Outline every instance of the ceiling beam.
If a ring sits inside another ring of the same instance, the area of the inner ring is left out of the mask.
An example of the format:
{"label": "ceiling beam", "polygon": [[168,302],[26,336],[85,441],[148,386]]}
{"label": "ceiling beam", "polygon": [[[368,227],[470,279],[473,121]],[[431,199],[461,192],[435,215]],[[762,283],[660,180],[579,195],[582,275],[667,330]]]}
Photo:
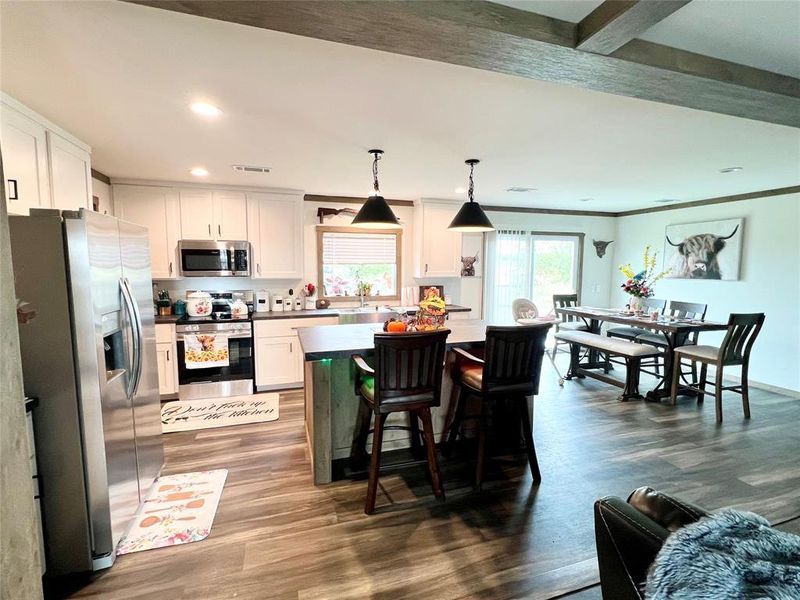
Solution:
{"label": "ceiling beam", "polygon": [[687,4],[691,0],[606,0],[582,20],[577,27],[577,49],[606,55],[610,54],[643,33],[662,20]]}
{"label": "ceiling beam", "polygon": [[263,3],[246,0],[128,0],[134,3],[203,17],[430,60],[578,87],[592,90],[800,128],[800,80],[638,40],[629,43],[610,56],[576,50],[577,28],[575,24],[480,0],[392,0],[271,0]]}

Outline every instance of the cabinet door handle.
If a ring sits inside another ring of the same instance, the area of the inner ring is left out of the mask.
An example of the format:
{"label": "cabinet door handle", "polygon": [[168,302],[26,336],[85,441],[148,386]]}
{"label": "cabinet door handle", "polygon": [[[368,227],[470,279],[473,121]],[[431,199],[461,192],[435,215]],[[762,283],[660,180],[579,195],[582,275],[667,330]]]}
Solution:
{"label": "cabinet door handle", "polygon": [[290,353],[293,353],[293,344],[294,343],[290,342]]}
{"label": "cabinet door handle", "polygon": [[172,275],[173,271],[173,264],[171,260],[169,263],[169,275]]}
{"label": "cabinet door handle", "polygon": [[211,234],[211,224],[208,224],[208,233],[210,237]]}
{"label": "cabinet door handle", "polygon": [[8,179],[9,189],[8,200],[19,200],[18,191],[18,185],[17,180],[13,179]]}
{"label": "cabinet door handle", "polygon": [[424,272],[427,273],[428,271],[428,265],[426,262],[425,267],[425,268]]}
{"label": "cabinet door handle", "polygon": [[166,352],[166,361],[169,362],[170,360],[170,352],[168,349]]}
{"label": "cabinet door handle", "polygon": [[257,263],[257,271],[259,275],[261,274],[261,270],[260,263]]}
{"label": "cabinet door handle", "polygon": [[218,235],[221,236],[221,225],[218,225]]}

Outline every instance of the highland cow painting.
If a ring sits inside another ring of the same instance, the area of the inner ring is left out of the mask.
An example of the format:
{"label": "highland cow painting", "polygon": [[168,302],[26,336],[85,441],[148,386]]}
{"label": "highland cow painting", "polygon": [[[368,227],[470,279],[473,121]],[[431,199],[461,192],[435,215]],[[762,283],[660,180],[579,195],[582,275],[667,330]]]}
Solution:
{"label": "highland cow painting", "polygon": [[666,226],[665,236],[665,268],[671,268],[670,279],[738,280],[740,275],[740,265],[743,235],[743,219],[729,219],[723,220]]}

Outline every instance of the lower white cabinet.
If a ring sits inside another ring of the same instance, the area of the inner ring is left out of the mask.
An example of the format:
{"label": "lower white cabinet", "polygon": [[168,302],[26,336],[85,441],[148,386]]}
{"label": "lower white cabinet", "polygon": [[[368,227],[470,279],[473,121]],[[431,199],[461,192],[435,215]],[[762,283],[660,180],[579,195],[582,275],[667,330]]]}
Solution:
{"label": "lower white cabinet", "polygon": [[257,388],[270,388],[274,389],[302,387],[304,378],[304,363],[302,350],[297,332],[297,328],[339,324],[337,317],[308,317],[293,319],[270,319],[254,321],[255,383]]}
{"label": "lower white cabinet", "polygon": [[175,326],[171,324],[158,324],[155,326],[156,338],[156,348],[158,372],[159,391],[160,395],[173,395],[178,393],[178,383],[175,332]]}
{"label": "lower white cabinet", "polygon": [[297,358],[300,354],[298,336],[288,336],[286,337],[267,337],[257,338],[255,343],[256,359],[256,386],[267,386],[292,385],[302,381],[302,375],[298,374]]}

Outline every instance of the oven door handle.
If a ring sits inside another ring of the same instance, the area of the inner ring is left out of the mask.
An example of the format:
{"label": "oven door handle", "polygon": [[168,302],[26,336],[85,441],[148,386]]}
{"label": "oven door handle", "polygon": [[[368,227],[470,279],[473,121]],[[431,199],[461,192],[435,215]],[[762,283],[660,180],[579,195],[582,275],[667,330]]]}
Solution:
{"label": "oven door handle", "polygon": [[[184,334],[193,335],[198,335],[219,334],[223,332],[215,331],[207,332],[199,331],[194,331],[190,332],[182,332],[176,333],[176,341],[184,341]],[[235,334],[228,334],[227,337],[229,339],[252,339],[253,336],[252,333],[237,333]]]}

